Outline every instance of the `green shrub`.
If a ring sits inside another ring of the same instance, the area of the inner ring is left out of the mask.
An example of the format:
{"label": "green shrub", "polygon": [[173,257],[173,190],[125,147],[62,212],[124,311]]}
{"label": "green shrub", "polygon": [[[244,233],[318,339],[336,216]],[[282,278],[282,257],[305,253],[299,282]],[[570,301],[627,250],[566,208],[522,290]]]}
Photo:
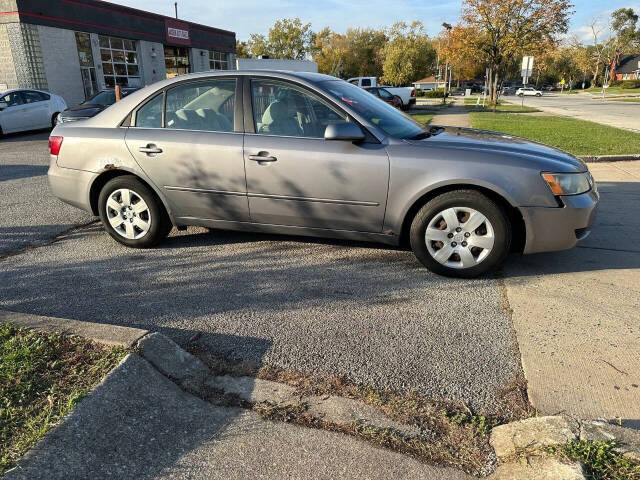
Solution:
{"label": "green shrub", "polygon": [[631,89],[640,88],[640,79],[636,80],[628,80],[622,81],[620,85],[622,89]]}
{"label": "green shrub", "polygon": [[416,91],[416,96],[418,97],[431,98],[442,98],[443,96],[443,89],[433,89],[435,90],[431,90],[427,91],[423,90]]}

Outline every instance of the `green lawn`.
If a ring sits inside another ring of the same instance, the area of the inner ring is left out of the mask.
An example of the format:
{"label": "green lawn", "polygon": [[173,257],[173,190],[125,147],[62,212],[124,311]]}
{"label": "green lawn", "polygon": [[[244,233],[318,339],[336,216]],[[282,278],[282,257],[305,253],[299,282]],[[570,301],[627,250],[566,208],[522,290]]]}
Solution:
{"label": "green lawn", "polygon": [[[607,94],[640,94],[640,88],[632,89],[624,89],[618,86],[619,87],[609,87],[605,90]],[[590,88],[584,91],[594,94],[602,94],[602,87],[597,87],[595,88]]]}
{"label": "green lawn", "polygon": [[0,324],[0,477],[8,469],[51,428],[67,413],[119,362],[126,352],[119,348],[108,348],[80,338],[62,334],[42,333],[31,330],[19,329],[9,324]]}
{"label": "green lawn", "polygon": [[424,112],[426,113],[411,114],[412,117],[417,121],[425,124],[429,122],[435,116],[435,112]]}
{"label": "green lawn", "polygon": [[569,118],[552,116],[536,116],[505,113],[490,113],[470,112],[472,128],[497,131],[528,138],[557,147],[576,155],[640,154],[640,134],[581,120]]}

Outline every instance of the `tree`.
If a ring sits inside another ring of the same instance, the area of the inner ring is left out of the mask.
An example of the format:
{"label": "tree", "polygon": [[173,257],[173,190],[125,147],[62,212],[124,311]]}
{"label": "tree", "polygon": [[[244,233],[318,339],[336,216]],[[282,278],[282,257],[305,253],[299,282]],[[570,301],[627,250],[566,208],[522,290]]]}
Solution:
{"label": "tree", "polygon": [[611,80],[615,80],[615,68],[620,65],[621,58],[624,54],[631,53],[640,47],[640,30],[637,26],[639,18],[632,8],[620,8],[612,13],[611,20],[611,27],[614,34],[609,43],[609,60],[612,68],[610,72]]}
{"label": "tree", "polygon": [[475,52],[478,58],[482,59],[490,70],[488,79],[490,103],[495,104],[497,100],[497,87],[499,79],[521,55],[532,53],[541,45],[557,44],[559,35],[567,32],[571,7],[570,0],[464,0],[461,19],[462,25],[467,27],[472,36],[465,39]]}
{"label": "tree", "polygon": [[328,26],[316,34],[314,45],[312,49],[312,59],[318,63],[318,68],[320,72],[343,78],[348,78],[358,76],[382,76],[382,49],[387,41],[386,33],[381,30],[355,28],[349,29],[343,34],[332,32]]}
{"label": "tree", "polygon": [[252,56],[258,56],[263,55],[278,59],[294,59],[301,60],[307,58],[311,52],[311,48],[313,44],[315,35],[311,29],[311,23],[303,24],[299,18],[289,19],[285,18],[275,22],[275,24],[269,29],[268,36],[260,34],[251,34],[248,43],[248,47]]}
{"label": "tree", "polygon": [[404,22],[398,22],[390,28],[388,34],[389,40],[382,50],[383,62],[383,81],[395,85],[407,84],[423,77],[432,69],[436,54],[433,46],[421,22],[414,21],[409,25]]}
{"label": "tree", "polygon": [[249,47],[247,42],[236,40],[236,57],[241,58],[248,58],[250,55]]}

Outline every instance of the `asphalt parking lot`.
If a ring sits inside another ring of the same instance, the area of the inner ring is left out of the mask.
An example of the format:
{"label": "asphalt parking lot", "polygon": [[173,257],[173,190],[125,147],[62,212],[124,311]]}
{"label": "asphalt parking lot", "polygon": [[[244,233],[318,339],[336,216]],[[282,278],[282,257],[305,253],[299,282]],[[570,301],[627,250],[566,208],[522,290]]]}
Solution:
{"label": "asphalt parking lot", "polygon": [[635,426],[640,412],[640,369],[638,324],[640,301],[640,251],[632,239],[640,225],[633,213],[640,204],[640,161],[590,164],[603,197],[593,234],[572,251],[509,258],[501,274],[474,280],[453,280],[433,275],[419,265],[410,251],[365,243],[215,231],[198,228],[173,233],[163,245],[151,250],[129,250],[111,239],[94,218],[51,197],[46,179],[48,131],[0,139],[0,309],[50,316],[139,327],[165,333],[183,345],[201,331],[200,341],[227,358],[318,374],[343,374],[356,382],[403,391],[412,389],[431,398],[463,401],[478,412],[503,413],[503,389],[515,379],[527,378],[529,399],[542,415],[563,411],[585,418],[616,418]]}
{"label": "asphalt parking lot", "polygon": [[[166,333],[182,344],[197,332],[204,332],[201,340],[225,355],[289,369],[326,374],[346,374],[352,380],[400,390],[415,390],[435,399],[461,400],[476,409],[494,413],[503,387],[522,373],[513,330],[504,309],[500,280],[489,278],[461,281],[435,276],[421,267],[411,252],[372,244],[235,233],[192,228],[185,232],[174,232],[165,244],[153,250],[130,250],[112,241],[97,224],[86,225],[93,218],[59,202],[49,194],[46,178],[46,133],[20,136],[0,141],[0,178],[0,203],[8,214],[2,215],[0,245],[0,308],[52,316],[141,327]],[[85,225],[51,243],[42,243],[78,224]]]}

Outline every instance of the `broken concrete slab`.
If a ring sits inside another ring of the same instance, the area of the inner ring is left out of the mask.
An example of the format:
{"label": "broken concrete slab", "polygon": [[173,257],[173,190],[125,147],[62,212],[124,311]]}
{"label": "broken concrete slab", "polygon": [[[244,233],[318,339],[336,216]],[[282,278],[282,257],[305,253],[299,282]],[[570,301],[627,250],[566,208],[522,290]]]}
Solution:
{"label": "broken concrete slab", "polygon": [[80,336],[107,345],[119,346],[129,348],[135,345],[137,341],[149,332],[146,330],[101,323],[87,322],[63,318],[52,317],[2,310],[0,310],[0,323],[10,323],[22,328],[29,328],[51,332],[62,332]]}
{"label": "broken concrete slab", "polygon": [[169,338],[159,333],[152,333],[142,338],[138,343],[142,356],[151,363],[162,373],[178,381],[183,381],[192,377],[196,377],[208,373],[209,369],[204,363],[194,356],[187,352]]}
{"label": "broken concrete slab", "polygon": [[571,464],[563,463],[552,457],[530,457],[518,462],[502,464],[496,470],[489,478],[492,480],[586,480],[581,465],[577,463]]}
{"label": "broken concrete slab", "polygon": [[416,436],[420,434],[420,429],[417,427],[396,422],[390,419],[377,409],[354,399],[334,396],[314,396],[303,399],[310,405],[306,413],[326,422],[341,425],[349,425],[355,423],[363,423],[378,428],[390,428],[395,430],[406,436]]}
{"label": "broken concrete slab", "polygon": [[640,463],[640,431],[617,426],[604,421],[599,421],[581,422],[580,438],[585,440],[596,441],[600,441],[615,440],[616,444],[615,450],[626,458]]}
{"label": "broken concrete slab", "polygon": [[490,443],[499,459],[504,459],[524,450],[533,450],[555,445],[565,444],[575,439],[579,432],[578,422],[569,418],[561,416],[547,416],[543,417],[535,417],[494,427],[491,434]]}
{"label": "broken concrete slab", "polygon": [[252,403],[267,402],[275,404],[289,404],[296,403],[300,400],[300,396],[296,394],[296,390],[294,387],[281,383],[246,376],[236,377],[226,375],[207,378],[204,383],[205,387],[223,391],[227,394],[231,394],[236,396],[245,401]]}

